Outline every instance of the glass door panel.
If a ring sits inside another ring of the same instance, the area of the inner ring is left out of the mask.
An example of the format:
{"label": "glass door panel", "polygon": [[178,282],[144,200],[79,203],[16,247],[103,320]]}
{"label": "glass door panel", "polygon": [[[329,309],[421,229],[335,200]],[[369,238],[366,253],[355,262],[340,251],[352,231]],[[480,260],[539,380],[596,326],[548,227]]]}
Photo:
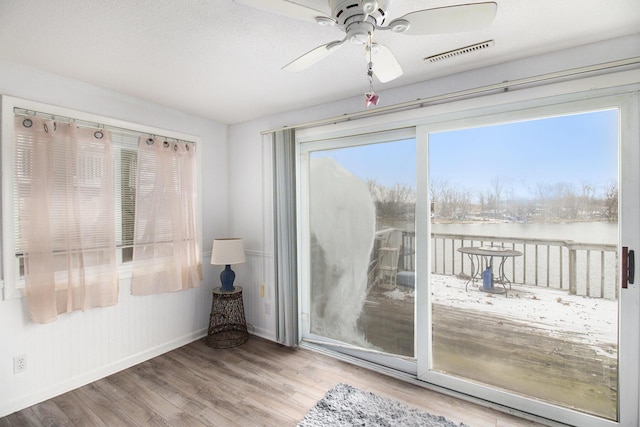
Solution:
{"label": "glass door panel", "polygon": [[303,243],[309,254],[308,274],[310,283],[307,304],[302,310],[308,314],[308,324],[303,326],[303,338],[338,343],[344,348],[366,350],[365,358],[373,354],[391,355],[413,360],[415,355],[414,334],[415,250],[413,246],[415,231],[415,138],[382,142],[341,142],[333,146],[329,143],[311,148],[301,154],[309,160],[305,168],[308,172],[308,226]]}
{"label": "glass door panel", "polygon": [[299,142],[299,198],[301,303],[300,317],[303,340],[413,375],[424,382],[569,425],[617,426],[638,424],[639,284],[622,289],[620,263],[622,245],[638,251],[640,239],[638,183],[640,179],[640,162],[638,97],[634,94],[555,103],[483,116],[476,110],[454,121],[429,121],[412,129],[359,135],[330,140],[311,140],[307,134]]}
{"label": "glass door panel", "polygon": [[429,378],[442,375],[510,394],[609,420],[618,420],[619,347],[618,332],[620,286],[619,275],[618,183],[619,109],[603,110],[481,127],[430,133],[428,139],[428,176],[430,200],[429,279],[429,308],[431,315]]}

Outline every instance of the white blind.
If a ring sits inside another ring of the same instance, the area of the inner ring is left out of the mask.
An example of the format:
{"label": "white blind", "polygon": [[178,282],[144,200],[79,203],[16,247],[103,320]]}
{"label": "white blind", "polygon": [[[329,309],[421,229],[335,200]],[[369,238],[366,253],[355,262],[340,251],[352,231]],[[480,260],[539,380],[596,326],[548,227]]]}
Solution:
{"label": "white blind", "polygon": [[118,295],[117,251],[115,246],[114,183],[113,155],[110,132],[78,126],[74,123],[62,122],[35,117],[30,118],[14,117],[14,144],[15,156],[18,160],[14,168],[19,183],[14,195],[17,199],[19,225],[17,242],[24,254],[22,260],[26,289],[27,305],[31,319],[38,323],[47,323],[56,319],[59,314],[96,307],[103,307],[116,304]]}
{"label": "white blind", "polygon": [[[69,122],[82,127],[93,128],[97,131],[108,130],[111,134],[114,170],[114,191],[115,231],[116,246],[122,249],[122,261],[131,261],[134,236],[134,220],[136,192],[136,168],[139,138],[148,134],[137,131],[89,123],[71,118],[59,118],[45,112],[37,112],[35,116],[57,125],[65,125]],[[19,125],[24,121],[36,121],[32,113],[16,109],[15,143],[14,219],[15,255],[21,259],[26,248],[26,241],[21,230],[29,219],[25,215],[24,203],[29,196],[31,185],[36,185],[32,181],[33,156],[32,151],[39,142],[32,135],[25,126]],[[100,187],[98,164],[95,160],[88,145],[84,145],[86,151],[80,157],[80,173],[77,179],[78,196],[84,203],[92,203]],[[70,160],[60,157],[54,160],[61,165]],[[77,233],[87,233],[98,232],[97,230],[76,230]],[[56,206],[62,207],[64,200],[56,200]],[[53,171],[55,177],[59,171]],[[63,209],[59,209],[62,215]]]}
{"label": "white blind", "polygon": [[[33,172],[37,169],[44,173],[36,174],[53,183],[53,192],[39,194],[48,199],[49,213],[52,222],[53,248],[54,253],[67,248],[70,242],[108,241],[110,231],[103,226],[108,219],[95,218],[95,221],[67,221],[67,218],[75,215],[66,207],[70,205],[76,206],[84,212],[94,211],[96,216],[101,214],[100,207],[103,187],[112,185],[111,179],[104,183],[104,177],[112,175],[105,173],[104,168],[112,162],[105,162],[105,153],[109,153],[109,142],[106,132],[99,130],[93,132],[88,129],[74,133],[74,138],[78,140],[78,149],[71,145],[67,136],[51,139],[51,134],[61,133],[59,128],[73,126],[68,123],[32,118],[17,118],[15,122],[16,187],[14,192],[16,211],[17,253],[29,249],[25,231],[31,222],[26,204],[34,194],[33,187],[43,187],[47,184],[38,180]],[[73,179],[73,201],[66,190],[70,185],[67,177],[70,173]],[[35,150],[45,150],[46,145],[50,154],[45,158],[35,155]]]}
{"label": "white blind", "polygon": [[[138,141],[140,134],[133,132],[125,132],[117,129],[112,132],[112,137],[116,172],[114,175],[116,181],[115,186],[116,199],[115,201],[116,223],[121,225],[116,230],[116,245],[124,249],[131,248],[133,244],[134,225],[136,176],[136,170]],[[127,261],[131,259],[130,251],[126,251],[123,255],[123,260]]]}

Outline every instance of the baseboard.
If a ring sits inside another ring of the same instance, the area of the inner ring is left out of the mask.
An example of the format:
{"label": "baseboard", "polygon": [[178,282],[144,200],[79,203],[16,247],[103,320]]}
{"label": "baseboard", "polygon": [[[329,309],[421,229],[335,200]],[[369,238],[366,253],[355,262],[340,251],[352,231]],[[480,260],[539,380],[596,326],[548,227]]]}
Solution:
{"label": "baseboard", "polygon": [[27,395],[5,402],[0,402],[0,417],[3,417],[60,395],[126,369],[197,340],[207,335],[207,329],[203,329],[191,333],[177,339],[128,357],[75,377],[69,379],[65,381]]}
{"label": "baseboard", "polygon": [[247,326],[250,334],[253,335],[272,341],[276,342],[276,338],[274,332],[270,330],[262,328],[258,328],[252,325],[248,324]]}

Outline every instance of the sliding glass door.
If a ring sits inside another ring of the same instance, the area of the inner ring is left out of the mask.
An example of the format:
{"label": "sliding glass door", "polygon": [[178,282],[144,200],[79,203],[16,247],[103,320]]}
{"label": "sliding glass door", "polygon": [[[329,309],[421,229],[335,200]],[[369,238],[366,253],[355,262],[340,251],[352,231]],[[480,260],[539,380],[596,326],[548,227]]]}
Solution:
{"label": "sliding glass door", "polygon": [[638,98],[633,94],[509,109],[488,114],[476,110],[453,120],[432,118],[414,128],[299,142],[299,194],[302,340],[411,375],[429,384],[476,397],[506,407],[572,425],[612,426],[638,422],[638,284],[628,284],[622,277],[623,247],[640,248],[640,198],[638,194],[640,148],[638,144]]}
{"label": "sliding glass door", "polygon": [[415,372],[414,317],[415,270],[414,265],[415,250],[409,244],[415,236],[415,142],[412,129],[369,136],[332,140],[316,144],[305,144],[301,155],[304,160],[307,215],[308,222],[304,223],[304,249],[308,251],[308,263],[305,270],[308,280],[307,297],[303,306],[306,338],[364,354],[364,358],[384,358],[400,369]]}
{"label": "sliding glass door", "polygon": [[624,236],[637,243],[636,218],[620,209],[622,198],[638,199],[630,189],[638,186],[637,168],[621,170],[621,153],[637,156],[636,148],[627,146],[621,138],[625,112],[618,100],[581,102],[470,120],[463,128],[458,121],[419,128],[424,187],[418,187],[419,205],[429,206],[429,219],[420,218],[418,239],[424,244],[424,256],[427,294],[418,304],[426,315],[418,318],[418,339],[426,344],[420,354],[419,377],[428,382],[480,396],[495,402],[575,425],[613,425],[621,419],[621,398],[626,387],[637,396],[637,385],[625,383],[623,369],[637,370],[637,344],[621,342],[621,319],[632,319],[635,313],[625,313],[622,302],[637,301],[637,289],[622,289],[620,260]]}

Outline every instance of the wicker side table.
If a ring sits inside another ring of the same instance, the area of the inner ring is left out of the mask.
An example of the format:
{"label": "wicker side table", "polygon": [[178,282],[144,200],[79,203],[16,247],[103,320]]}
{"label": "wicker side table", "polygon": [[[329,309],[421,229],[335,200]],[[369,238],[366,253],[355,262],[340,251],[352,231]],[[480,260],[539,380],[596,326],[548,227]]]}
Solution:
{"label": "wicker side table", "polygon": [[206,344],[211,347],[216,348],[226,348],[238,346],[246,342],[249,336],[246,324],[241,287],[236,286],[234,291],[230,292],[222,292],[220,287],[213,289],[213,298],[209,324],[208,335],[206,339]]}

